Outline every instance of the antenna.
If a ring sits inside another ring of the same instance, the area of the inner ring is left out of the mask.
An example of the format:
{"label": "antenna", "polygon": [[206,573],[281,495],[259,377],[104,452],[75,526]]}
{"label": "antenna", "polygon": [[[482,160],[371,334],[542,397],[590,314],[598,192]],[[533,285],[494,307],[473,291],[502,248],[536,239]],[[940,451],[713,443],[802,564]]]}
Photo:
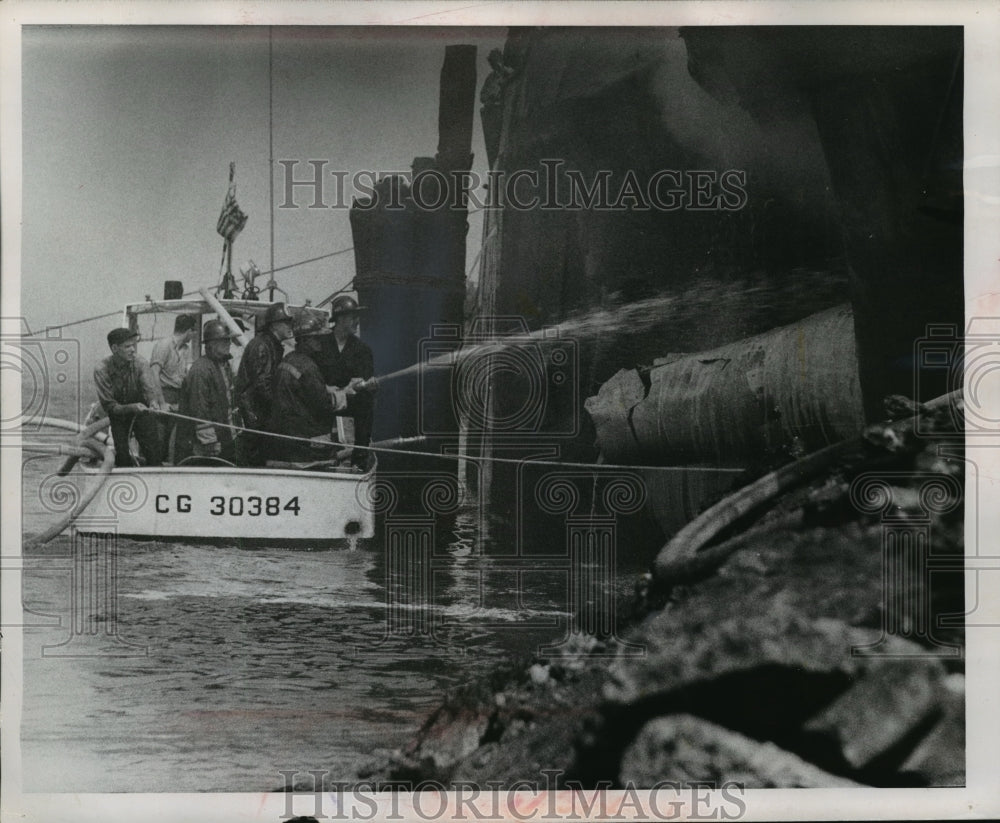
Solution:
{"label": "antenna", "polygon": [[269,200],[270,210],[270,264],[271,278],[268,284],[269,292],[269,300],[273,302],[276,285],[274,281],[273,274],[275,267],[274,244],[274,164],[273,141],[273,26],[268,26],[269,38],[269,64],[268,68],[269,88],[269,172],[270,194]]}

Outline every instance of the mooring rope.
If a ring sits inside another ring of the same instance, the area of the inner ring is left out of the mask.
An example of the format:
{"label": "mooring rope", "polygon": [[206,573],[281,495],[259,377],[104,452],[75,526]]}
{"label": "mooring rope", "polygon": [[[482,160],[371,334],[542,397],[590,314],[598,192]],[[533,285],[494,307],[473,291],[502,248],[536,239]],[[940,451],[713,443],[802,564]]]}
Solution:
{"label": "mooring rope", "polygon": [[[54,331],[121,315],[121,309],[113,311],[54,325],[47,325],[37,331],[21,335],[23,337],[33,337]],[[351,251],[355,248],[351,246],[314,257],[272,268],[268,271],[261,271],[261,275],[272,274],[340,255]],[[197,290],[183,293],[182,297],[188,297],[198,294]],[[346,286],[339,291],[348,290]],[[333,296],[341,292],[337,291]]]}
{"label": "mooring rope", "polygon": [[[740,474],[746,470],[740,468],[687,466],[658,466],[585,463],[564,461],[540,460],[491,456],[478,456],[463,454],[448,454],[384,447],[372,445],[365,446],[331,443],[346,448],[362,449],[369,452],[432,458],[450,460],[457,462],[501,463],[518,465],[527,463],[540,466],[574,467],[592,469],[616,469],[666,471],[687,471],[691,470]],[[149,413],[225,428],[238,433],[245,433],[293,442],[316,445],[317,441],[310,438],[284,434],[232,424],[218,422],[176,412],[150,409]]]}

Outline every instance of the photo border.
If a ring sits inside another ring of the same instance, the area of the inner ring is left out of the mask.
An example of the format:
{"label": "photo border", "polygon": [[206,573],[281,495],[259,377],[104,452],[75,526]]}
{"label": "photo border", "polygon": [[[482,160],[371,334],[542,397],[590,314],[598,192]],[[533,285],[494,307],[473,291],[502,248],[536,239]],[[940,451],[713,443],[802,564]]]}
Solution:
{"label": "photo border", "polygon": [[[965,25],[965,277],[966,317],[1000,317],[1000,126],[1000,5],[983,2],[714,2],[540,2],[494,3],[392,2],[365,4],[353,2],[93,2],[65,3],[7,0],[0,5],[0,150],[2,288],[0,294],[1,317],[20,317],[21,94],[21,26],[35,24],[186,25],[412,25],[416,26],[599,25],[828,25]],[[2,773],[0,800],[5,815],[22,815],[26,821],[144,819],[149,820],[284,820],[286,797],[279,793],[213,794],[26,794],[22,792],[20,749],[22,642],[20,611],[20,490],[21,453],[17,447],[0,449],[4,486],[0,532],[3,562]],[[967,584],[977,585],[982,622],[994,625],[967,631],[967,785],[963,788],[919,789],[872,789],[746,790],[747,820],[952,818],[999,816],[996,745],[1000,737],[996,697],[1000,692],[1000,587],[990,574],[975,576],[967,569]],[[999,435],[967,439],[967,457],[978,465],[980,480],[985,479],[978,522],[970,524],[985,548],[1000,534],[1000,508],[989,503],[1000,474]],[[18,375],[7,369],[2,374],[2,405],[21,407]],[[407,820],[421,819],[403,797],[398,810]],[[544,803],[533,820],[550,820]],[[967,557],[976,555],[977,545],[966,545]]]}

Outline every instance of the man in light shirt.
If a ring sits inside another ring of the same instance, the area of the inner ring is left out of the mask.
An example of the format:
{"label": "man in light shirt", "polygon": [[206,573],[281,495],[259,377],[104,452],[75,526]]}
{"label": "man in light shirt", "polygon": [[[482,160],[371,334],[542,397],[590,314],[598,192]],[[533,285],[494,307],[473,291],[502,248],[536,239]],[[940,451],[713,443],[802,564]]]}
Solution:
{"label": "man in light shirt", "polygon": [[[191,361],[189,356],[190,342],[195,335],[197,320],[193,315],[180,314],[175,319],[173,336],[166,338],[162,338],[155,343],[150,362],[152,372],[157,381],[162,393],[163,399],[169,411],[177,412],[180,399],[180,390]],[[177,419],[166,417],[161,421],[164,452],[163,459],[168,460],[172,449]]]}

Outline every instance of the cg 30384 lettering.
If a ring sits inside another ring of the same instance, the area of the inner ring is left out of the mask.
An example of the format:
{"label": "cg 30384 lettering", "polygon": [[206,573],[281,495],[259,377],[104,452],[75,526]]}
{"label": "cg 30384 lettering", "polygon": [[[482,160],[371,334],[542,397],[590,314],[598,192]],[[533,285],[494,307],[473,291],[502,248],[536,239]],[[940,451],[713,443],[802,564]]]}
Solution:
{"label": "cg 30384 lettering", "polygon": [[155,498],[155,511],[160,514],[175,513],[185,514],[198,513],[207,513],[214,516],[253,517],[276,517],[288,512],[297,517],[301,511],[298,495],[287,500],[276,496],[266,496],[216,495],[209,498],[206,506],[200,507],[196,504],[191,495],[183,494],[174,495],[158,494]]}

